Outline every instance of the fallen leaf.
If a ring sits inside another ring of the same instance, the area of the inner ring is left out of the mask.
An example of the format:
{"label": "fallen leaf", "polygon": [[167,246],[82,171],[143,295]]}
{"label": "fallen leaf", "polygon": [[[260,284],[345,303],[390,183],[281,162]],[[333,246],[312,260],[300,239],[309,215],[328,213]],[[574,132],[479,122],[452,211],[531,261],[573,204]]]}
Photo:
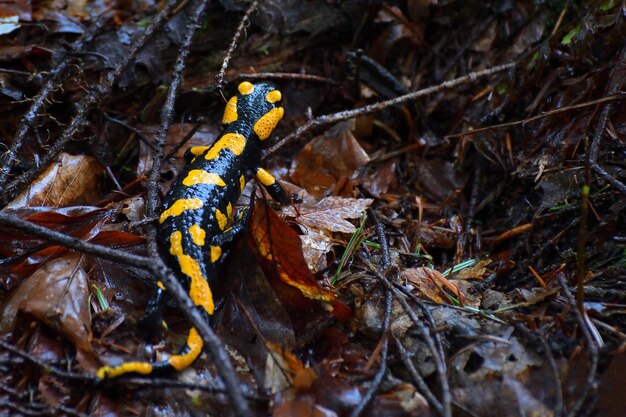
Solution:
{"label": "fallen leaf", "polygon": [[[296,291],[277,291],[277,295],[287,309],[303,309],[302,313],[308,310],[307,303],[303,303],[302,296],[306,299],[322,301],[325,307],[332,311],[335,316],[345,321],[349,320],[351,313],[348,307],[335,299],[334,293],[330,290],[320,287],[314,275],[308,268],[302,252],[301,241],[299,235],[263,203],[257,203],[254,210],[251,223],[251,236],[259,254],[263,260],[262,265],[267,276],[285,284]],[[275,292],[278,287],[274,286]]]}
{"label": "fallen leaf", "polygon": [[307,298],[328,302],[334,300],[334,295],[332,291],[321,288],[307,266],[301,251],[301,242],[297,233],[292,229],[271,210],[259,202],[255,207],[252,219],[251,231],[257,248],[261,256],[275,265],[280,279],[287,284],[296,288]]}
{"label": "fallen leaf", "polygon": [[73,343],[76,347],[88,351],[92,351],[90,345],[91,333],[88,301],[89,293],[88,288],[87,275],[82,266],[82,256],[71,254],[47,263],[20,285],[4,307],[0,326],[5,332],[14,326],[18,310],[31,314],[50,327],[58,330]]}
{"label": "fallen leaf", "polygon": [[62,153],[56,163],[49,165],[47,169],[38,176],[34,182],[30,184],[28,188],[6,206],[12,209],[39,206],[62,207],[95,201],[100,197],[98,182],[104,174],[104,169],[94,158],[81,155],[74,156],[66,153]]}
{"label": "fallen leaf", "polygon": [[472,279],[484,279],[485,276],[492,272],[486,267],[493,262],[491,259],[485,259],[478,262],[474,265],[470,267],[461,270],[453,274],[453,278],[463,280]]}
{"label": "fallen leaf", "polygon": [[316,372],[312,369],[304,366],[303,364],[292,352],[285,350],[275,343],[268,342],[266,345],[268,352],[267,357],[264,387],[274,394],[289,387],[293,387],[297,391],[306,390],[311,386],[317,377]]}
{"label": "fallen leaf", "polygon": [[325,230],[350,234],[356,232],[356,227],[345,219],[354,219],[361,218],[365,210],[373,203],[373,199],[361,199],[338,197],[326,197],[318,202],[306,201],[297,206],[297,210],[292,206],[287,206],[282,209],[282,213],[295,219],[298,224],[318,230]]}
{"label": "fallen leaf", "polygon": [[415,288],[421,295],[426,297],[433,302],[439,304],[448,304],[448,299],[444,297],[439,287],[429,276],[424,270],[424,268],[412,268],[401,271],[401,278],[405,280]]}
{"label": "fallen leaf", "polygon": [[466,298],[458,286],[451,282],[442,274],[438,271],[427,267],[420,267],[405,270],[401,272],[401,276],[417,289],[421,293],[431,299],[431,301],[442,304],[449,304],[450,302],[443,291],[444,287],[464,305]]}
{"label": "fallen leaf", "polygon": [[368,162],[369,157],[352,134],[354,127],[354,121],[340,123],[323,134],[313,139],[301,150],[292,163],[292,172],[291,176],[295,183],[304,188],[311,194],[319,198],[328,190],[333,188],[340,179],[349,177],[354,171]]}

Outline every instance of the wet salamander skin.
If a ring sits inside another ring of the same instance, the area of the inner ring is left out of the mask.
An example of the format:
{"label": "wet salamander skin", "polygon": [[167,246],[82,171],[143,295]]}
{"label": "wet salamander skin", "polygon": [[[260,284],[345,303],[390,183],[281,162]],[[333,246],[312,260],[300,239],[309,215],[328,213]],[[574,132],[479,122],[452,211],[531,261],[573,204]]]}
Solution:
{"label": "wet salamander skin", "polygon": [[[272,175],[259,167],[263,144],[283,116],[284,110],[281,104],[282,95],[272,84],[243,82],[238,87],[239,92],[228,101],[222,122],[226,126],[212,147],[196,146],[188,150],[186,156],[189,162],[173,184],[164,200],[158,230],[159,247],[162,255],[176,272],[193,302],[207,318],[214,313],[214,302],[210,284],[216,275],[216,265],[222,256],[224,247],[229,245],[245,225],[244,216],[239,216],[232,226],[228,225],[233,216],[234,207],[251,175],[255,175],[259,182],[266,187],[272,197],[282,202],[288,201],[286,194]],[[184,369],[190,365],[201,352],[203,343],[195,328],[191,328],[185,345],[179,353],[162,362],[127,362],[115,367],[105,366],[99,369],[97,374],[100,379],[112,378],[128,373],[151,374],[159,371]],[[159,295],[166,289],[159,281]]]}

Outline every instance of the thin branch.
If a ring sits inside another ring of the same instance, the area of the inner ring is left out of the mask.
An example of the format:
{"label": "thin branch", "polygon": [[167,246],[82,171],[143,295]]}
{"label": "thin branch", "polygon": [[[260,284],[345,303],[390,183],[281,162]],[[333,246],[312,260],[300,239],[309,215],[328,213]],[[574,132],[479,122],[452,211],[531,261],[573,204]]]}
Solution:
{"label": "thin branch", "polygon": [[626,185],[620,181],[615,178],[601,167],[595,162],[591,164],[591,168],[608,182],[621,192],[621,193],[626,195]]}
{"label": "thin branch", "polygon": [[451,395],[447,378],[447,374],[445,362],[445,358],[442,351],[436,344],[428,329],[411,308],[402,294],[388,278],[379,272],[373,264],[367,258],[361,258],[368,270],[376,275],[379,279],[387,288],[391,290],[394,296],[417,329],[420,336],[423,338],[432,354],[439,380],[442,399],[441,401],[444,411],[443,416],[447,417],[451,417]]}
{"label": "thin branch", "polygon": [[0,338],[0,347],[9,352],[32,363],[45,370],[51,374],[58,377],[70,380],[78,381],[86,383],[92,382],[93,378],[82,373],[76,373],[63,371],[47,362],[43,361],[37,357],[26,352],[16,347]]}
{"label": "thin branch", "polygon": [[0,225],[5,225],[10,226],[25,233],[44,238],[61,245],[85,253],[95,255],[114,262],[119,262],[127,265],[139,267],[146,267],[152,264],[150,259],[145,257],[139,256],[104,246],[91,243],[72,237],[60,232],[20,219],[20,218],[5,211],[0,211]]}
{"label": "thin branch", "polygon": [[231,43],[227,52],[223,60],[222,65],[219,72],[215,77],[215,83],[218,90],[222,90],[224,83],[224,78],[225,72],[227,68],[232,57],[232,55],[237,46],[239,39],[249,21],[249,17],[256,8],[258,4],[258,0],[254,0],[250,5],[241,20],[232,39]]}
{"label": "thin branch", "polygon": [[243,79],[247,79],[251,80],[258,79],[290,80],[294,80],[326,83],[336,85],[340,83],[330,78],[310,74],[302,73],[293,73],[271,72],[267,72],[265,73],[241,73],[236,76],[235,80]]}
{"label": "thin branch", "polygon": [[392,293],[387,289],[385,297],[385,310],[381,335],[383,345],[380,354],[380,367],[372,380],[370,386],[359,403],[350,415],[350,417],[359,417],[372,399],[379,387],[385,374],[387,368],[388,346],[387,332],[389,327],[392,304]]}
{"label": "thin branch", "polygon": [[205,121],[204,118],[199,118],[194,125],[190,131],[186,134],[184,138],[177,143],[163,159],[165,161],[166,161],[173,157],[198,131],[202,125]]}
{"label": "thin branch", "polygon": [[594,100],[549,111],[521,120],[488,126],[470,130],[459,133],[444,136],[445,139],[450,139],[465,136],[470,136],[485,131],[516,126],[521,125],[525,125],[531,122],[556,115],[558,114],[567,112],[582,108],[593,106],[604,103],[609,103],[616,100],[622,99],[624,95],[623,93],[619,93]]}
{"label": "thin branch", "polygon": [[[392,293],[388,288],[385,292],[385,309],[381,332],[381,340],[383,344],[380,356],[380,365],[379,369],[371,382],[370,386],[357,406],[350,415],[350,417],[358,417],[364,410],[373,398],[381,383],[387,368],[388,344],[387,332],[389,328],[392,305]],[[385,235],[383,226],[378,220],[372,209],[368,211],[375,224],[377,234],[381,248],[382,255],[382,267],[383,271],[387,271],[391,266],[391,260],[388,242]]]}
{"label": "thin branch", "polygon": [[501,72],[514,67],[517,63],[509,63],[490,68],[447,81],[435,86],[433,86],[391,99],[368,105],[359,108],[321,116],[314,119],[310,120],[294,131],[280,140],[265,152],[265,157],[273,153],[291,141],[303,135],[316,127],[332,124],[359,116],[383,110],[389,107],[398,105],[408,101],[449,89],[462,84],[475,82],[477,79]]}
{"label": "thin branch", "polygon": [[581,311],[577,307],[575,299],[562,276],[559,276],[558,281],[561,288],[567,300],[571,307],[576,319],[588,350],[591,362],[584,385],[581,391],[577,396],[577,400],[567,414],[567,417],[575,417],[587,399],[595,384],[599,357],[598,349],[590,333]]}
{"label": "thin branch", "polygon": [[424,396],[427,401],[435,410],[439,415],[444,416],[444,410],[441,403],[439,402],[416,369],[406,349],[402,344],[399,339],[393,336],[395,342],[396,348],[400,354],[400,356],[409,374],[420,393]]}

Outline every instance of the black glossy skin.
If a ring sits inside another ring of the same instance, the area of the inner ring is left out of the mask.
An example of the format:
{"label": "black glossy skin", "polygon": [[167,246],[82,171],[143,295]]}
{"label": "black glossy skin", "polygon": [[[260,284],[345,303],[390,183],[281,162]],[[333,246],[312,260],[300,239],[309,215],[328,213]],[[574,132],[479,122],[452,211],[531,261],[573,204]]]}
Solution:
{"label": "black glossy skin", "polygon": [[[236,114],[236,119],[227,124],[213,146],[201,151],[201,147],[193,147],[185,156],[189,161],[172,185],[163,202],[157,237],[160,252],[186,289],[192,300],[208,321],[213,312],[214,302],[210,283],[215,279],[217,266],[227,248],[244,228],[247,216],[238,216],[231,228],[225,222],[233,215],[234,207],[247,181],[255,174],[276,201],[288,202],[289,198],[273,176],[260,168],[263,141],[255,132],[255,125],[259,128],[258,132],[267,138],[282,116],[281,95],[272,84],[264,83],[252,84],[245,82],[239,85],[240,93],[236,95],[236,111],[231,111],[231,116]],[[117,366],[104,366],[98,370],[97,375],[100,379],[114,378],[129,373],[149,375],[158,372],[184,369],[192,363],[201,352],[203,343],[196,330],[191,328],[185,345],[177,355],[172,355],[166,360],[158,362],[125,362]],[[163,284],[159,282],[159,287],[149,302],[144,321],[146,325],[162,323],[162,313],[165,295]],[[225,184],[205,183],[185,184],[185,180],[195,169]],[[201,201],[202,206],[176,212],[170,209],[182,200],[196,199]],[[180,245],[172,243],[173,236],[180,236]],[[227,140],[237,133],[236,145]],[[198,243],[198,230],[202,231],[203,243]],[[221,223],[217,220],[216,209],[222,212]],[[218,250],[219,256],[212,255],[212,250]],[[189,230],[193,225],[196,231],[195,235]],[[213,156],[206,160],[206,154]]]}
{"label": "black glossy skin", "polygon": [[[237,106],[238,120],[227,125],[216,141],[229,133],[239,133],[248,139],[242,154],[237,156],[227,149],[222,149],[218,158],[207,161],[203,156],[195,157],[177,177],[163,201],[163,208],[168,209],[177,199],[198,198],[205,202],[204,206],[175,217],[170,217],[158,228],[158,241],[161,254],[175,270],[179,270],[177,259],[169,253],[170,246],[169,238],[174,230],[183,230],[183,248],[184,252],[200,262],[204,276],[211,281],[215,276],[215,264],[210,262],[210,256],[205,249],[212,243],[211,239],[224,233],[218,228],[215,216],[215,207],[225,213],[228,201],[234,207],[241,194],[240,177],[244,176],[247,183],[254,174],[260,163],[262,154],[262,142],[254,132],[253,127],[257,120],[274,108],[281,106],[281,102],[271,104],[264,99],[267,93],[277,88],[269,83],[257,83],[253,92],[247,95],[237,94]],[[181,183],[189,172],[195,169],[201,169],[219,175],[226,184],[226,188],[210,184],[199,184],[188,187]],[[189,235],[185,232],[192,224],[200,224],[206,232],[207,243],[202,247],[193,244]],[[179,274],[182,282],[188,285],[188,280],[186,276]]]}

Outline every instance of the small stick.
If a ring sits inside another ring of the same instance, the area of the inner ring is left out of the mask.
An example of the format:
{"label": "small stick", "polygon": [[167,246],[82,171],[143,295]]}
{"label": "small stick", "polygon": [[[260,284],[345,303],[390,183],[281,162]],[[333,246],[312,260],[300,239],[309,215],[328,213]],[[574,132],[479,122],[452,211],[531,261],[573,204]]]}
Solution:
{"label": "small stick", "polygon": [[559,284],[568,302],[572,308],[572,311],[578,323],[590,356],[590,364],[585,383],[581,391],[577,396],[577,400],[567,414],[566,417],[575,417],[587,399],[595,384],[599,357],[598,347],[593,340],[582,313],[577,307],[576,301],[568,287],[564,279],[560,276],[558,279]]}
{"label": "small stick", "polygon": [[364,106],[359,108],[321,116],[310,120],[294,131],[280,140],[265,152],[265,157],[273,153],[291,141],[301,136],[316,127],[331,124],[350,119],[358,116],[380,111],[392,106],[395,106],[420,97],[430,95],[462,84],[474,82],[479,78],[501,72],[514,67],[517,63],[508,63],[469,74],[465,76],[446,81],[438,85],[423,89],[391,99]]}
{"label": "small stick", "polygon": [[271,72],[267,72],[265,73],[257,73],[253,74],[249,73],[242,73],[237,75],[236,79],[247,79],[251,80],[258,79],[269,79],[292,80],[299,80],[306,81],[319,82],[331,84],[336,85],[340,83],[330,78],[310,74],[300,73],[293,73]]}
{"label": "small stick", "polygon": [[237,46],[239,39],[249,21],[249,17],[256,8],[258,4],[258,0],[254,0],[250,5],[246,12],[242,18],[232,39],[231,43],[227,52],[223,60],[222,65],[219,72],[215,77],[215,84],[217,89],[221,91],[224,85],[224,78],[225,72],[227,68],[232,57],[232,55]]}
{"label": "small stick", "polygon": [[0,211],[0,225],[7,225],[26,233],[45,238],[53,242],[80,252],[95,255],[114,262],[120,262],[126,265],[141,267],[149,266],[152,262],[149,258],[136,255],[108,247],[87,242],[83,240],[72,237],[60,232],[21,219],[5,211]]}

